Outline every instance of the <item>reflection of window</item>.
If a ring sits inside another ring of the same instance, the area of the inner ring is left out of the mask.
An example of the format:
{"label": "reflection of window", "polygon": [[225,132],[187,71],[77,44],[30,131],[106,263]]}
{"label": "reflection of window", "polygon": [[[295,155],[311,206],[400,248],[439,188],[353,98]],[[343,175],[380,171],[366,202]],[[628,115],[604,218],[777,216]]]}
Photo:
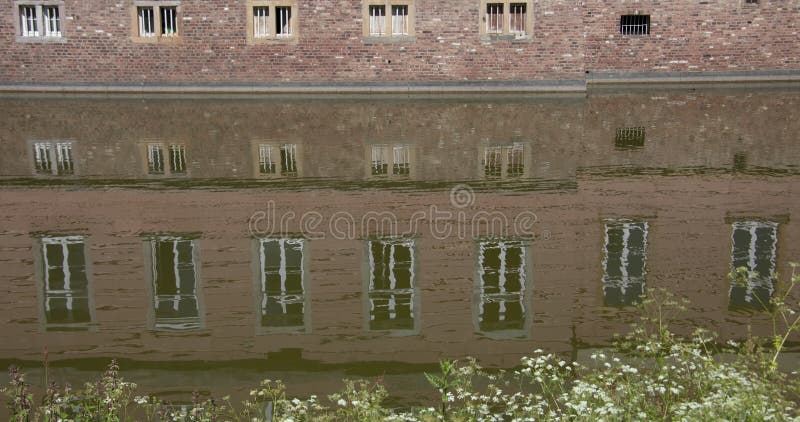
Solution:
{"label": "reflection of window", "polygon": [[364,26],[363,35],[366,37],[380,37],[388,39],[396,38],[405,39],[410,36],[413,36],[413,4],[414,0],[401,1],[389,0],[373,0],[364,4]]}
{"label": "reflection of window", "polygon": [[369,277],[368,289],[369,311],[369,330],[415,330],[414,292],[415,284],[414,259],[414,241],[410,239],[383,239],[368,241]]}
{"label": "reflection of window", "polygon": [[625,127],[623,128],[617,128],[615,139],[615,147],[618,149],[634,149],[643,147],[645,142],[645,127]]}
{"label": "reflection of window", "polygon": [[768,305],[774,291],[773,279],[776,266],[776,253],[778,224],[774,222],[754,221],[740,221],[732,223],[732,269],[745,268],[746,274],[742,284],[734,280],[731,285],[729,293],[730,305],[734,307],[746,307],[758,309],[765,309]]}
{"label": "reflection of window", "polygon": [[604,274],[603,279],[604,298],[606,305],[616,306],[633,304],[637,303],[644,292],[646,268],[647,241],[648,225],[646,221],[608,220],[605,223],[605,239],[603,263]]}
{"label": "reflection of window", "polygon": [[296,144],[280,144],[280,145],[261,143],[256,143],[254,146],[254,154],[257,154],[257,162],[254,157],[254,162],[256,166],[255,173],[256,177],[272,177],[276,176],[287,177],[296,177],[299,173],[299,164],[297,159],[298,147]]}
{"label": "reflection of window", "polygon": [[509,146],[491,146],[484,149],[482,164],[484,176],[490,178],[511,177],[517,177],[525,175],[525,147],[523,143],[516,142]]}
{"label": "reflection of window", "polygon": [[297,35],[297,19],[295,15],[297,9],[296,0],[252,0],[248,2],[247,11],[248,16],[247,31],[247,39],[250,44],[256,43],[275,42],[279,40],[291,39],[295,39]]}
{"label": "reflection of window", "polygon": [[48,329],[85,329],[87,324],[92,322],[92,313],[90,301],[89,285],[85,249],[85,238],[81,236],[64,236],[60,237],[45,237],[40,240],[42,269],[44,321]]}
{"label": "reflection of window", "polygon": [[409,145],[400,144],[394,145],[371,145],[371,163],[370,174],[374,176],[379,175],[406,176],[410,174],[411,168],[411,154]]}
{"label": "reflection of window", "polygon": [[151,175],[162,175],[166,174],[173,175],[185,175],[187,172],[186,147],[181,144],[170,144],[167,150],[168,156],[165,158],[165,145],[161,143],[151,143],[147,145],[146,155],[147,153],[147,172]]}
{"label": "reflection of window", "polygon": [[33,145],[33,153],[34,169],[37,174],[70,175],[74,174],[74,164],[72,152],[72,142],[35,142]]}
{"label": "reflection of window", "polygon": [[523,330],[526,318],[526,310],[524,301],[526,284],[526,247],[521,241],[483,241],[478,244],[478,273],[479,281],[478,325],[479,331]]}
{"label": "reflection of window", "polygon": [[198,300],[198,290],[195,259],[195,241],[182,237],[162,236],[150,240],[151,277],[153,293],[154,319],[155,329],[186,330],[200,328],[200,308]]}
{"label": "reflection of window", "polygon": [[258,249],[260,265],[260,327],[269,328],[304,327],[306,310],[305,300],[304,267],[303,261],[304,253],[304,240],[288,238],[276,239],[265,239],[259,239]]}

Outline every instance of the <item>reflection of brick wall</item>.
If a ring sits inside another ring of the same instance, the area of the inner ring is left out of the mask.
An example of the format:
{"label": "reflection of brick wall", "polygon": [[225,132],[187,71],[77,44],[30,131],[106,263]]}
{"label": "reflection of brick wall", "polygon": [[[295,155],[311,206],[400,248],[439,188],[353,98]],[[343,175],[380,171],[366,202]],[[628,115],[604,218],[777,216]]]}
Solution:
{"label": "reflection of brick wall", "polygon": [[[787,262],[800,256],[800,250],[788,240],[800,235],[792,217],[799,211],[797,197],[785,194],[797,183],[796,176],[764,180],[760,177],[698,176],[643,177],[623,179],[580,179],[578,192],[509,194],[477,192],[474,211],[500,211],[510,218],[525,210],[537,213],[536,231],[541,235],[530,247],[532,266],[530,270],[532,322],[527,340],[489,340],[474,332],[472,299],[476,267],[476,249],[472,238],[435,240],[426,221],[419,226],[417,283],[420,292],[421,318],[419,334],[404,338],[364,332],[363,281],[365,259],[363,240],[312,239],[308,241],[311,330],[309,334],[273,334],[257,337],[253,276],[253,242],[246,225],[252,212],[264,209],[267,199],[275,200],[277,216],[292,210],[298,216],[313,210],[327,217],[340,210],[352,213],[358,221],[367,211],[394,211],[401,222],[410,220],[412,213],[432,205],[451,210],[447,191],[400,193],[387,190],[288,192],[270,190],[213,192],[195,191],[8,189],[3,192],[3,220],[0,224],[2,278],[9,291],[0,304],[4,313],[0,357],[10,358],[39,353],[46,345],[53,360],[69,350],[69,357],[113,356],[147,360],[218,360],[256,358],[286,348],[303,348],[303,358],[328,362],[371,361],[432,362],[444,356],[467,354],[480,357],[490,364],[514,365],[520,355],[537,347],[568,351],[573,326],[578,340],[591,344],[605,344],[613,333],[625,331],[633,313],[603,307],[602,282],[603,218],[640,217],[649,221],[647,286],[669,288],[694,303],[686,315],[690,321],[707,323],[725,337],[742,336],[749,317],[728,312],[726,275],[730,267],[731,227],[727,218],[741,216],[783,217],[778,240],[778,270],[787,274]],[[146,330],[148,302],[141,233],[197,231],[205,319],[204,335],[154,333]],[[92,263],[97,331],[85,333],[40,332],[31,233],[45,231],[87,235]],[[766,327],[754,322],[754,332],[761,335]],[[289,225],[290,233],[301,230],[296,220]]]}
{"label": "reflection of brick wall", "polygon": [[[0,82],[190,83],[301,82],[385,82],[583,79],[584,72],[631,71],[727,71],[800,69],[798,45],[796,39],[798,16],[797,5],[765,0],[756,5],[745,5],[743,0],[719,0],[700,3],[687,1],[626,3],[595,0],[582,3],[550,0],[533,2],[533,37],[522,41],[501,40],[482,41],[479,32],[479,0],[448,2],[421,1],[416,4],[415,41],[367,43],[362,35],[362,4],[358,1],[329,2],[318,0],[297,2],[298,41],[251,45],[247,43],[245,1],[223,6],[210,0],[182,2],[179,23],[181,35],[177,41],[166,43],[132,42],[131,2],[115,3],[66,0],[62,17],[64,42],[19,42],[15,40],[16,11],[9,2],[0,23]],[[652,31],[649,37],[619,37],[619,15],[638,12],[652,15]]]}
{"label": "reflection of brick wall", "polygon": [[[301,176],[357,180],[367,177],[371,144],[409,144],[413,150],[411,180],[468,180],[481,178],[480,162],[485,146],[525,142],[529,176],[550,179],[573,179],[578,169],[613,166],[668,168],[706,167],[732,169],[735,154],[741,154],[747,167],[785,168],[797,163],[800,152],[795,135],[800,129],[798,96],[792,93],[732,91],[685,93],[668,92],[632,94],[593,94],[587,98],[549,99],[538,101],[436,102],[264,102],[227,100],[223,102],[188,100],[90,100],[17,99],[2,102],[0,157],[0,176],[30,176],[32,172],[30,142],[38,140],[73,140],[76,174],[112,178],[132,179],[145,177],[144,142],[185,143],[189,178],[252,178],[254,171],[254,142],[297,144]],[[617,150],[614,145],[615,130],[626,127],[644,127],[644,147],[632,150]]]}

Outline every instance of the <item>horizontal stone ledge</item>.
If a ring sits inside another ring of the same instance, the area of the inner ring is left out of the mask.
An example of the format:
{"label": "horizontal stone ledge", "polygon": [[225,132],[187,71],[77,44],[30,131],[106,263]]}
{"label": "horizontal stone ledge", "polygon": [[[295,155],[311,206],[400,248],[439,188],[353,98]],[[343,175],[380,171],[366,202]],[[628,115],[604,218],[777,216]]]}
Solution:
{"label": "horizontal stone ledge", "polygon": [[633,73],[611,72],[590,72],[586,74],[586,83],[589,89],[606,85],[621,86],[679,84],[741,84],[751,83],[755,84],[774,83],[800,83],[800,70],[768,70],[766,71],[743,71],[721,72],[641,72]]}
{"label": "horizontal stone ledge", "polygon": [[586,85],[583,80],[553,81],[478,83],[406,84],[322,84],[318,83],[282,85],[222,85],[200,84],[194,85],[174,84],[133,85],[123,84],[50,84],[28,83],[0,83],[0,92],[39,93],[127,94],[275,94],[429,94],[520,94],[543,93],[585,93]]}

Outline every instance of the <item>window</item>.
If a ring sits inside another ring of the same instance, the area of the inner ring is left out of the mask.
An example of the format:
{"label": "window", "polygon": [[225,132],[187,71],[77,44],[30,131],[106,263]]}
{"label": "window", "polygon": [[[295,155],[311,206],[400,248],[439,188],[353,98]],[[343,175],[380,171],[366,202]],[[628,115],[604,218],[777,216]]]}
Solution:
{"label": "window", "polygon": [[[747,308],[759,310],[768,309],[774,289],[774,279],[776,268],[776,258],[778,223],[765,221],[737,221],[732,224],[732,270],[733,274],[729,292],[729,304],[731,308]],[[737,273],[741,273],[741,277],[737,277]]]}
{"label": "window", "polygon": [[279,145],[258,143],[254,145],[254,151],[257,155],[257,160],[254,159],[256,166],[255,173],[256,177],[296,177],[299,173],[299,167],[297,158],[298,148],[297,144],[283,144]]}
{"label": "window", "polygon": [[623,128],[617,128],[615,140],[615,148],[620,149],[636,149],[644,146],[645,138],[645,127],[625,127]]}
{"label": "window", "polygon": [[376,0],[364,2],[364,8],[363,17],[364,25],[363,34],[368,41],[391,40],[406,40],[414,36],[414,25],[413,21],[414,7],[414,0]]}
{"label": "window", "polygon": [[39,263],[37,269],[41,275],[42,319],[46,330],[85,330],[93,320],[93,308],[90,297],[89,272],[87,268],[87,248],[84,236],[54,236],[40,238],[37,243],[38,249],[37,259]]}
{"label": "window", "polygon": [[304,239],[294,238],[268,239],[258,239],[259,273],[258,279],[259,287],[259,314],[258,331],[264,331],[304,329],[308,326],[307,313],[304,249],[305,243]]}
{"label": "window", "polygon": [[19,41],[46,40],[56,40],[62,37],[62,14],[63,2],[59,1],[54,2],[50,1],[34,1],[25,2],[15,2],[18,12],[18,20],[17,18],[18,29],[17,33]]}
{"label": "window", "polygon": [[35,174],[44,175],[50,175],[67,176],[75,174],[74,162],[72,152],[72,142],[64,141],[46,142],[38,141],[32,143],[33,166]]}
{"label": "window", "polygon": [[526,165],[525,143],[516,142],[509,146],[493,146],[485,147],[483,151],[483,157],[481,162],[482,172],[486,178],[511,178],[524,176],[526,169],[530,166]]}
{"label": "window", "polygon": [[367,241],[368,269],[369,273],[367,290],[368,310],[369,321],[368,330],[414,331],[417,327],[418,317],[415,304],[416,297],[415,290],[415,245],[413,239],[403,238],[388,238]]}
{"label": "window", "polygon": [[134,41],[143,42],[154,42],[175,40],[180,35],[179,22],[179,17],[181,9],[180,2],[176,1],[146,0],[138,0],[134,2],[134,14],[133,37]]}
{"label": "window", "polygon": [[483,332],[509,331],[518,332],[525,330],[528,311],[525,304],[527,277],[528,270],[526,245],[522,241],[508,240],[478,241],[478,263],[476,292],[477,312],[477,330]]}
{"label": "window", "polygon": [[247,25],[247,37],[248,43],[252,44],[272,42],[278,42],[297,39],[297,30],[298,26],[296,13],[297,11],[297,4],[295,0],[249,0],[247,7],[248,18]]}
{"label": "window", "polygon": [[531,1],[502,1],[482,0],[480,14],[480,32],[482,36],[491,37],[507,37],[510,39],[529,39],[531,34],[533,23],[531,9]]}
{"label": "window", "polygon": [[385,176],[396,177],[409,176],[411,172],[412,155],[410,145],[405,144],[385,145],[387,144],[370,145],[370,154],[369,161],[370,163],[369,176]]}
{"label": "window", "polygon": [[149,283],[152,290],[152,304],[151,313],[153,317],[151,326],[156,329],[173,330],[187,330],[199,328],[201,324],[200,307],[196,259],[196,241],[184,236],[158,236],[148,240],[149,255],[147,260],[149,264]]}
{"label": "window", "polygon": [[625,35],[650,35],[650,15],[622,15],[620,19],[620,34]]}
{"label": "window", "polygon": [[147,174],[156,176],[163,175],[182,176],[187,174],[186,147],[182,144],[170,144],[166,150],[167,156],[165,156],[165,145],[162,143],[147,143],[146,150]]}
{"label": "window", "polygon": [[607,306],[620,306],[636,304],[644,293],[646,269],[648,223],[643,221],[617,220],[606,220],[603,262],[603,281],[604,301]]}

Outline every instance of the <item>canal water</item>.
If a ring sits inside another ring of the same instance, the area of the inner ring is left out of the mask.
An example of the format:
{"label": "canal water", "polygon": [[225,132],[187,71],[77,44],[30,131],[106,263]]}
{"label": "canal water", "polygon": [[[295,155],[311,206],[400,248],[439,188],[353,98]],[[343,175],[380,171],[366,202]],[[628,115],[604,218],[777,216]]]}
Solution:
{"label": "canal water", "polygon": [[[337,390],[343,377],[381,378],[397,403],[422,403],[432,394],[421,373],[435,370],[439,359],[474,357],[487,367],[509,368],[536,348],[578,359],[590,349],[607,347],[637,319],[635,304],[647,288],[665,288],[692,301],[672,325],[681,333],[703,325],[728,340],[771,332],[762,304],[775,294],[774,274],[787,277],[790,261],[799,260],[800,214],[800,90],[770,89],[677,89],[634,92],[592,91],[589,95],[429,97],[126,97],[4,96],[0,105],[0,364],[22,366],[32,384],[42,383],[46,358],[49,378],[76,383],[93,378],[115,357],[125,377],[170,400],[186,400],[194,389],[212,395],[243,395],[263,378],[284,379],[293,395],[324,394]],[[727,275],[738,266],[747,269],[745,283],[732,284]],[[800,337],[789,343],[790,352],[800,352]]]}

